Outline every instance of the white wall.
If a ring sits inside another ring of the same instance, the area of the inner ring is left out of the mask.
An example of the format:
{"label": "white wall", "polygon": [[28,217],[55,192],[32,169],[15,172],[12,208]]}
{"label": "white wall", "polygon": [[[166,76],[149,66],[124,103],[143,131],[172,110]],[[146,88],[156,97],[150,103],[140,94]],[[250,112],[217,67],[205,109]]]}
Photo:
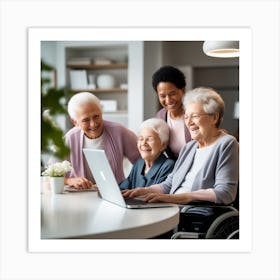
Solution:
{"label": "white wall", "polygon": [[144,42],[144,67],[143,71],[144,75],[144,119],[150,118],[155,116],[155,114],[160,107],[157,95],[152,86],[152,76],[155,71],[162,65],[162,57],[163,59],[162,50],[162,42],[158,41],[159,42]]}
{"label": "white wall", "polygon": [[45,41],[41,43],[41,58],[48,64],[53,67],[56,67],[56,59],[57,61],[56,52],[56,43],[51,41]]}
{"label": "white wall", "polygon": [[204,67],[209,66],[207,67],[222,66],[231,66],[239,64],[239,58],[216,58],[210,57],[204,54],[203,49],[203,41],[182,41],[178,42],[163,42],[163,64],[180,65],[189,65],[193,67]]}
{"label": "white wall", "polygon": [[128,128],[137,133],[138,129],[140,125],[144,119],[144,109],[143,111],[144,103],[144,75],[143,71],[144,67],[144,42],[129,42],[129,60],[128,83],[129,90],[128,99]]}

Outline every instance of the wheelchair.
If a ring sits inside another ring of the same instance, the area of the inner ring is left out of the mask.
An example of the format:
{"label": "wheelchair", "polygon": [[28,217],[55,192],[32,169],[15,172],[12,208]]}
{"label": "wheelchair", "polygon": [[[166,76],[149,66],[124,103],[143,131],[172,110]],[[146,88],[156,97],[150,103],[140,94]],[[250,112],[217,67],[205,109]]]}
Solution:
{"label": "wheelchair", "polygon": [[222,205],[206,202],[194,202],[181,208],[180,215],[180,221],[176,231],[171,237],[171,239],[239,239],[239,193],[238,191],[235,201],[230,205]]}

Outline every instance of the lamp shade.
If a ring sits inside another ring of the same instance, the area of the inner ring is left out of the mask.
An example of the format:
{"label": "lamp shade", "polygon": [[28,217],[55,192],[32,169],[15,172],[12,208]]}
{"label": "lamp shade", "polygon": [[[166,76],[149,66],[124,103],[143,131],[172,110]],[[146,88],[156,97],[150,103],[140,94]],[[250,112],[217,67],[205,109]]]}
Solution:
{"label": "lamp shade", "polygon": [[203,50],[206,55],[214,57],[228,58],[229,57],[238,57],[239,55],[239,41],[204,41],[203,46]]}

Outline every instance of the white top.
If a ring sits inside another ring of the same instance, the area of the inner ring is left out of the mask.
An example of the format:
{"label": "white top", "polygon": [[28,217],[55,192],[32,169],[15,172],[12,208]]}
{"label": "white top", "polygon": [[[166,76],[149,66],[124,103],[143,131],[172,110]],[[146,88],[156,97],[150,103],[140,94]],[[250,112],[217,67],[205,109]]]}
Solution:
{"label": "white top", "polygon": [[105,148],[104,147],[103,141],[103,137],[104,139],[103,134],[99,137],[94,139],[91,139],[84,135],[84,148],[101,149]]}
{"label": "white top", "polygon": [[164,233],[176,227],[179,222],[179,207],[152,208],[146,209],[130,209],[124,208],[106,201],[98,197],[97,192],[93,191],[86,191],[82,192],[76,192],[59,194],[55,195],[48,192],[41,195],[41,239],[66,238],[98,238],[103,239],[112,238],[133,239],[150,238]]}
{"label": "white top", "polygon": [[174,193],[183,193],[190,192],[193,184],[193,182],[196,176],[199,171],[204,165],[209,156],[210,153],[214,146],[214,144],[203,148],[200,148],[196,149],[196,153],[194,159],[193,164],[189,172],[186,174],[185,179],[182,184],[182,186]]}
{"label": "white top", "polygon": [[[93,139],[91,139],[84,135],[83,147],[85,148],[94,149],[104,149],[104,140],[103,133],[100,137]],[[85,161],[85,170],[86,178],[92,179],[91,180],[94,184],[95,182],[95,181],[89,168],[87,163]]]}
{"label": "white top", "polygon": [[169,127],[170,134],[169,139],[169,146],[174,153],[178,155],[182,147],[186,144],[185,135],[184,123],[184,119],[183,115],[181,118],[175,120],[171,118],[169,113],[168,111],[167,118],[167,123]]}

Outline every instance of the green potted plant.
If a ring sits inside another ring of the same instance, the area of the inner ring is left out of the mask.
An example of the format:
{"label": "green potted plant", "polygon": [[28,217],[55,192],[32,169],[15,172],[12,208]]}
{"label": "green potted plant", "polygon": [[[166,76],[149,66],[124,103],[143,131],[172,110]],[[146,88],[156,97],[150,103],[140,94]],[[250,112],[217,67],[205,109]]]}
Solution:
{"label": "green potted plant", "polygon": [[[43,75],[44,72],[53,72],[54,68],[50,66],[43,61],[41,61],[41,154],[47,154],[57,159],[65,159],[69,156],[70,150],[66,145],[63,138],[64,132],[55,121],[55,117],[62,114],[67,114],[65,103],[71,92],[65,88],[61,88],[57,89],[52,83],[51,79]],[[41,156],[41,168],[43,167],[42,158]]]}

